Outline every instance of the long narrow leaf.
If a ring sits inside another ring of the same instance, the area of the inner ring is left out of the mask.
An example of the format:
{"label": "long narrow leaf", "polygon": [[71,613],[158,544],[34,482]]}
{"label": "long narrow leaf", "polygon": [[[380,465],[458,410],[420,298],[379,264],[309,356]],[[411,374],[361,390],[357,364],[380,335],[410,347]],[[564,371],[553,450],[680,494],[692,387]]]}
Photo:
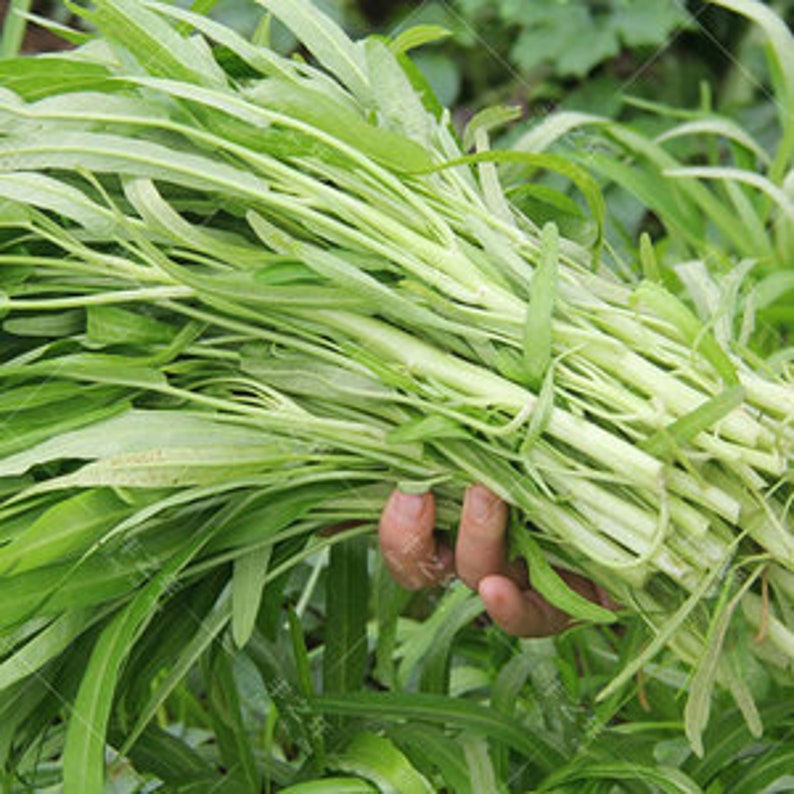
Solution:
{"label": "long narrow leaf", "polygon": [[362,50],[352,42],[337,24],[332,19],[305,0],[256,0],[286,25],[328,71],[335,75],[348,89],[362,101],[366,102],[370,94]]}
{"label": "long narrow leaf", "polygon": [[235,559],[232,583],[232,635],[237,646],[241,648],[247,643],[253,632],[261,603],[272,551],[272,546],[263,546],[262,548],[254,549],[243,556]]}
{"label": "long narrow leaf", "polygon": [[540,260],[532,278],[526,321],[524,328],[524,360],[529,384],[536,392],[540,391],[552,358],[552,319],[554,312],[557,290],[559,247],[558,229],[552,224],[547,224],[542,231],[540,243]]}
{"label": "long narrow leaf", "polygon": [[433,790],[428,781],[411,764],[408,758],[386,738],[369,733],[358,733],[344,750],[329,759],[329,767],[357,774],[376,783],[380,790],[400,794],[430,794]]}
{"label": "long narrow leaf", "polygon": [[366,627],[369,606],[368,541],[363,538],[357,538],[331,547],[326,582],[326,607],[325,640],[323,660],[323,691],[329,693],[340,693],[356,691],[363,685],[368,655],[368,645]]}
{"label": "long narrow leaf", "polygon": [[218,519],[213,519],[196,531],[190,541],[171,558],[123,610],[116,615],[103,631],[92,652],[76,699],[73,706],[66,737],[63,760],[65,794],[102,794],[104,787],[104,765],[106,732],[120,670],[136,639],[156,612],[159,601],[173,584],[178,573],[206,543],[219,526]]}
{"label": "long narrow leaf", "polygon": [[159,17],[134,0],[96,0],[89,11],[81,11],[103,34],[113,45],[120,45],[134,54],[149,73],[157,75],[170,75],[191,82],[220,85],[225,84],[225,75],[213,58],[210,50],[201,39],[185,39]]}
{"label": "long narrow leaf", "polygon": [[311,701],[314,708],[322,713],[358,716],[379,719],[406,719],[446,725],[472,731],[478,735],[487,736],[519,751],[542,769],[551,770],[563,760],[560,752],[541,735],[528,733],[522,724],[499,715],[492,710],[479,704],[437,695],[398,693],[352,693],[342,696],[322,695]]}

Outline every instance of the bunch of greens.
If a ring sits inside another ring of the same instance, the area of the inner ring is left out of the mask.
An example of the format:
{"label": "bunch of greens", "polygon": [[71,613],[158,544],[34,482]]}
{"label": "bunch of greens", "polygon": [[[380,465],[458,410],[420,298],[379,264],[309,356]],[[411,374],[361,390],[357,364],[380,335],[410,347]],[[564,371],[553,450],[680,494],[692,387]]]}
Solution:
{"label": "bunch of greens", "polygon": [[[1,753],[6,760],[62,752],[66,791],[101,791],[106,741],[126,753],[197,658],[225,631],[238,647],[254,641],[262,622],[274,634],[288,571],[323,548],[371,531],[390,486],[435,488],[450,524],[463,483],[481,480],[515,506],[513,544],[528,561],[532,586],[583,622],[609,622],[615,617],[566,589],[552,563],[590,575],[652,629],[652,642],[629,657],[601,696],[606,700],[667,645],[693,670],[685,723],[698,751],[715,681],[729,690],[755,734],[762,724],[743,673],[761,660],[782,681],[790,680],[794,646],[794,541],[790,513],[794,401],[789,363],[748,344],[752,314],[727,290],[719,316],[700,318],[663,285],[653,249],[643,248],[644,279],[636,281],[604,253],[604,201],[589,171],[551,153],[489,150],[489,132],[511,116],[504,110],[483,111],[459,138],[405,53],[437,34],[427,28],[354,43],[307,2],[262,1],[302,42],[317,64],[279,56],[199,14],[155,2],[101,0],[83,13],[99,34],[70,54],[0,62],[0,342],[4,438],[0,441]],[[785,134],[759,217],[789,246],[793,224],[784,176],[791,167],[791,132]],[[342,625],[336,650],[328,635],[329,676],[340,692],[362,678]],[[767,19],[782,88],[793,87],[788,33],[749,3],[731,3]],[[473,712],[470,729],[501,734],[510,747],[526,749],[517,724]],[[334,592],[351,602],[349,569],[367,562],[354,545],[337,560]],[[524,179],[542,169],[575,185],[590,215],[566,194]],[[195,619],[179,622],[184,651],[174,662],[170,624],[188,608]],[[714,203],[701,190],[683,208],[711,219]],[[330,539],[316,532],[341,521],[361,523]],[[233,726],[217,724],[218,742],[227,749],[235,743]],[[520,210],[521,202],[543,209],[544,226]],[[299,681],[306,697],[312,690],[299,652]],[[322,757],[322,742],[310,730],[305,741]],[[67,719],[40,738],[66,706]],[[270,695],[278,703],[278,680],[271,676]]]}

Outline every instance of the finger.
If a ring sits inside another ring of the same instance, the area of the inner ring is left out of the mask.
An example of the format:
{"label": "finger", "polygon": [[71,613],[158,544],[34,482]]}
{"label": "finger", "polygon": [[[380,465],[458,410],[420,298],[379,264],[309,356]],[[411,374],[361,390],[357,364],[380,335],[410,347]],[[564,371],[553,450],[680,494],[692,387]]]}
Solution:
{"label": "finger", "polygon": [[[513,580],[505,576],[493,575],[485,578],[480,582],[479,593],[492,619],[508,634],[525,637],[541,637],[558,633],[571,626],[574,622],[570,615],[549,603],[537,591],[523,588]],[[606,608],[615,610],[620,608],[603,589],[590,580],[578,574],[564,570],[557,571],[566,584],[582,596]]]}
{"label": "finger", "polygon": [[491,575],[482,579],[479,584],[478,592],[490,616],[508,635],[524,637],[540,637],[549,636],[560,632],[570,625],[571,621],[568,615],[550,604],[534,590],[523,590],[507,576]]}
{"label": "finger", "polygon": [[477,590],[479,582],[486,576],[494,574],[508,574],[508,568],[505,546],[508,517],[508,506],[484,485],[471,485],[465,494],[455,553],[456,568],[460,579],[473,589]]}
{"label": "finger", "polygon": [[452,551],[438,542],[434,535],[436,513],[434,500],[431,494],[406,494],[399,491],[393,491],[381,516],[379,531],[381,551],[392,576],[402,586],[409,589],[417,589],[442,583],[454,574]]}

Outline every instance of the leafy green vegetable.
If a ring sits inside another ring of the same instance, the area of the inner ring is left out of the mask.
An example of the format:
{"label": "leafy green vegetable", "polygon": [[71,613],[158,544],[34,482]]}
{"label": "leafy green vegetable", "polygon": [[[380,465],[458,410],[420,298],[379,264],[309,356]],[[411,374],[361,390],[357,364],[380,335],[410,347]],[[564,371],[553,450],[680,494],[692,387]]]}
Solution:
{"label": "leafy green vegetable", "polygon": [[[30,774],[33,788],[62,783],[65,791],[101,792],[109,776],[162,776],[149,742],[174,751],[192,786],[219,782],[229,790],[288,789],[341,770],[391,790],[441,790],[470,777],[471,788],[494,788],[512,767],[521,790],[634,775],[631,729],[610,723],[638,675],[665,704],[659,724],[640,724],[641,773],[669,790],[693,791],[709,768],[674,769],[690,747],[665,743],[684,721],[696,751],[712,742],[706,720],[712,701],[732,697],[756,734],[764,689],[790,685],[794,642],[794,543],[791,524],[792,372],[785,355],[767,362],[752,333],[753,312],[774,309],[788,282],[761,272],[784,262],[791,218],[779,158],[712,116],[654,140],[627,126],[575,113],[549,119],[511,149],[491,151],[488,133],[512,114],[481,114],[462,141],[404,53],[439,31],[356,43],[307,0],[261,2],[300,39],[306,59],[284,57],[190,10],[134,0],[102,0],[82,11],[98,29],[92,40],[69,54],[0,65],[0,419],[8,430],[0,444],[0,759],[9,776]],[[550,601],[586,623],[616,617],[569,590],[557,566],[591,577],[623,605],[626,646],[605,632],[552,659],[510,663],[527,649],[489,629],[469,631],[483,605],[463,587],[416,600],[378,583],[376,624],[369,624],[370,543],[384,499],[396,481],[436,491],[440,527],[454,524],[464,482],[483,481],[514,507],[513,542],[527,560],[532,585]],[[646,282],[613,251],[610,207],[593,172],[646,200],[671,237],[640,244]],[[562,17],[597,18],[595,54],[650,38],[648,17],[564,6],[543,10],[506,5],[560,38]],[[692,134],[725,137],[741,168],[707,160],[694,170],[671,152]],[[584,126],[607,144],[601,152],[544,151]],[[786,86],[785,34],[767,14],[757,13],[777,52],[776,87]],[[683,715],[670,693],[692,669],[697,689]],[[691,249],[726,271],[704,280],[686,262]],[[584,727],[564,711],[584,692],[595,717]],[[421,732],[440,738],[438,760],[421,745]],[[499,669],[507,670],[490,704],[484,688]],[[587,69],[580,47],[561,68]],[[747,786],[772,781],[747,766]],[[692,307],[678,288],[698,282]],[[759,682],[747,682],[736,670],[756,670]],[[613,751],[598,742],[606,732],[616,737]],[[756,293],[743,289],[760,272]]]}

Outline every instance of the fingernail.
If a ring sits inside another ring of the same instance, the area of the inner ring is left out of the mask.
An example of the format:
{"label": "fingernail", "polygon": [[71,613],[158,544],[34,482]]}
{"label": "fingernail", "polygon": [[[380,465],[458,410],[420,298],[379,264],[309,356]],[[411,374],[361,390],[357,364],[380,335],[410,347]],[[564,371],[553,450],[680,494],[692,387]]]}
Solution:
{"label": "fingernail", "polygon": [[454,567],[454,555],[452,549],[445,545],[440,545],[438,551],[437,557],[438,565],[438,569],[441,573],[439,585],[446,586],[456,579],[456,575]]}
{"label": "fingernail", "polygon": [[439,544],[437,551],[430,556],[428,560],[428,564],[434,571],[439,572],[452,568],[453,556],[452,550],[445,546]]}
{"label": "fingernail", "polygon": [[423,495],[417,494],[410,494],[399,491],[395,491],[393,498],[393,506],[399,513],[402,519],[409,522],[418,519],[424,507],[425,500]]}
{"label": "fingernail", "polygon": [[453,562],[453,554],[451,549],[444,545],[438,545],[436,552],[419,562],[418,567],[425,580],[424,585],[446,585],[455,578]]}
{"label": "fingernail", "polygon": [[485,487],[480,485],[469,486],[465,496],[465,506],[471,518],[477,521],[484,521],[488,519],[495,506],[498,501],[498,497]]}

